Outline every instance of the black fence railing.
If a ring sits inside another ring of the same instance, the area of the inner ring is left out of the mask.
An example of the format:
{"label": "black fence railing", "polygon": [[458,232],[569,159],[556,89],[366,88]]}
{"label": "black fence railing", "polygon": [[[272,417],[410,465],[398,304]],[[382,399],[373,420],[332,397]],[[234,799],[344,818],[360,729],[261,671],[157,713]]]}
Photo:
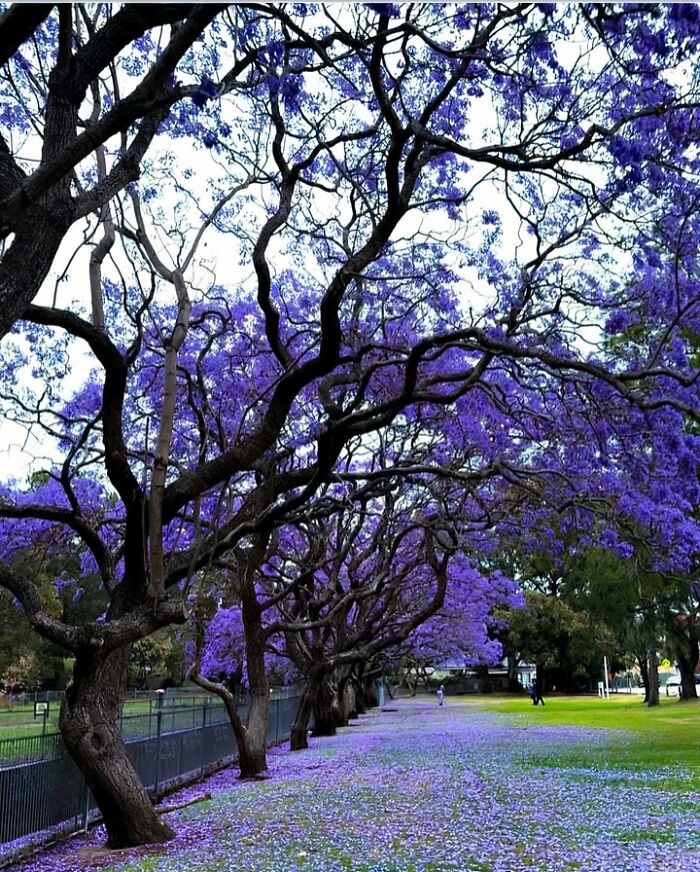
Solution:
{"label": "black fence railing", "polygon": [[[85,830],[98,815],[98,810],[81,774],[65,749],[58,733],[47,734],[0,741],[0,867],[6,865],[32,848],[59,835]],[[130,756],[145,786],[154,794],[159,794],[181,783],[185,783],[236,759],[237,753],[234,736],[223,704],[215,698],[205,698],[196,703],[156,699],[148,711],[122,716],[121,726]],[[300,698],[298,691],[292,688],[271,692],[268,743],[275,744],[288,738]],[[242,699],[237,707],[244,721],[248,714],[248,702]]]}

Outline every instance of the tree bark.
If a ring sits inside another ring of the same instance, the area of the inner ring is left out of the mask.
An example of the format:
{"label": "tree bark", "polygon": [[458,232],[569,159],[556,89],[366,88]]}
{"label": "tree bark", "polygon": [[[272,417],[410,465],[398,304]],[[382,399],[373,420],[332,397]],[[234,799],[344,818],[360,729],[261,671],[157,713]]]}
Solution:
{"label": "tree bark", "polygon": [[375,683],[373,678],[366,678],[363,682],[363,693],[365,705],[368,708],[373,708],[378,706],[378,701]]}
{"label": "tree bark", "polygon": [[5,335],[35,297],[50,269],[54,258],[72,222],[72,217],[68,211],[57,210],[42,202],[28,212],[0,263],[0,338]]}
{"label": "tree bark", "polygon": [[247,739],[249,755],[249,766],[246,774],[241,767],[241,777],[256,777],[267,770],[267,736],[269,720],[269,689],[266,677],[264,681],[251,686],[250,707],[247,725]]}
{"label": "tree bark", "polygon": [[695,670],[698,660],[698,639],[693,626],[687,626],[684,632],[682,628],[677,628],[675,635],[677,641],[676,652],[678,665],[681,676],[681,698],[686,701],[697,700],[698,696],[695,681]]}
{"label": "tree bark", "polygon": [[51,12],[54,4],[13,4],[0,18],[0,65],[4,65],[25,40],[29,38],[33,32]]}
{"label": "tree bark", "polygon": [[481,688],[481,694],[493,694],[493,685],[489,671],[488,666],[482,665],[477,666],[477,673],[479,677]]}
{"label": "tree bark", "polygon": [[342,727],[348,726],[350,720],[356,713],[355,691],[352,682],[351,672],[349,672],[342,677],[339,683],[334,704],[337,711],[337,726]]}
{"label": "tree bark", "polygon": [[267,737],[269,721],[269,683],[265,666],[265,657],[266,637],[262,622],[261,613],[253,583],[247,578],[240,586],[241,612],[245,635],[246,661],[250,694],[250,706],[247,724],[247,737],[251,770],[246,777],[253,777],[267,770]]}
{"label": "tree bark", "polygon": [[537,685],[541,694],[545,694],[545,671],[543,666],[539,662],[536,666],[536,677]]}
{"label": "tree bark", "polygon": [[355,694],[355,708],[354,706],[355,715],[358,715],[366,713],[366,708],[364,696],[360,679],[355,675],[353,675],[352,680],[353,687]]}
{"label": "tree bark", "polygon": [[139,777],[130,760],[119,730],[117,719],[125,690],[130,646],[124,646],[103,655],[98,651],[78,652],[72,678],[61,706],[59,724],[65,746],[82,772],[103,816],[110,848],[121,848],[169,841],[175,834],[161,819],[155,810]]}
{"label": "tree bark", "polygon": [[658,657],[656,648],[648,649],[647,655],[648,671],[648,694],[646,702],[649,707],[660,705],[659,704],[658,669]]}
{"label": "tree bark", "polygon": [[518,680],[517,671],[517,661],[516,657],[512,655],[508,655],[507,659],[508,691],[510,693],[522,693],[523,688]]}
{"label": "tree bark", "polygon": [[328,679],[327,678],[319,682],[316,691],[313,702],[313,706],[314,726],[312,735],[316,737],[321,736],[332,736],[336,735],[337,716],[333,709],[333,699],[334,695]]}
{"label": "tree bark", "polygon": [[637,652],[636,657],[639,666],[641,678],[644,689],[644,695],[643,702],[646,704],[649,698],[649,678],[648,663],[645,655],[641,655]]}
{"label": "tree bark", "polygon": [[307,681],[291,731],[290,746],[292,751],[302,750],[308,748],[308,725],[313,709],[313,705],[315,693],[315,688],[310,681]]}
{"label": "tree bark", "polygon": [[234,694],[223,684],[211,681],[200,675],[192,673],[191,678],[196,684],[209,692],[218,696],[224,703],[235,738],[238,751],[238,762],[241,778],[248,778],[256,774],[254,761],[250,751],[247,732],[238,712]]}
{"label": "tree bark", "polygon": [[164,591],[165,565],[163,538],[163,502],[177,400],[177,368],[179,352],[185,340],[189,327],[191,307],[185,282],[179,271],[175,270],[169,274],[176,290],[178,306],[176,323],[169,339],[165,344],[164,381],[158,440],[154,456],[150,497],[149,502],[149,536],[150,562],[149,597],[158,598]]}

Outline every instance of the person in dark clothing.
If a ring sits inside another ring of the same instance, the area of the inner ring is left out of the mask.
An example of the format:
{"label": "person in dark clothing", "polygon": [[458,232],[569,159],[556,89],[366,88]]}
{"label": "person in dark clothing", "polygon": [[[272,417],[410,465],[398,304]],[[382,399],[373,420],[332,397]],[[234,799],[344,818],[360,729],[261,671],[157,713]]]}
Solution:
{"label": "person in dark clothing", "polygon": [[544,706],[545,704],[544,700],[541,694],[537,680],[536,679],[532,681],[530,694],[532,699],[533,705],[540,703]]}

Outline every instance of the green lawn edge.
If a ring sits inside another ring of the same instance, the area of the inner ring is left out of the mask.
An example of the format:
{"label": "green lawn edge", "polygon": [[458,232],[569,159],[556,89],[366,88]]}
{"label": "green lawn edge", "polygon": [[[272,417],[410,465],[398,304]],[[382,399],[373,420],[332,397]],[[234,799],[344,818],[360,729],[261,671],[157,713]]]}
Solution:
{"label": "green lawn edge", "polygon": [[534,765],[550,768],[605,768],[619,771],[621,779],[653,779],[655,786],[674,791],[700,791],[700,700],[688,702],[662,696],[659,706],[650,708],[644,704],[640,695],[615,694],[609,700],[591,696],[547,696],[545,706],[534,706],[528,696],[496,696],[451,698],[450,704],[492,712],[510,723],[526,728],[535,726],[570,727],[600,731],[600,741],[596,741],[594,732],[589,746],[572,746],[570,751],[555,757],[543,754],[534,761]]}

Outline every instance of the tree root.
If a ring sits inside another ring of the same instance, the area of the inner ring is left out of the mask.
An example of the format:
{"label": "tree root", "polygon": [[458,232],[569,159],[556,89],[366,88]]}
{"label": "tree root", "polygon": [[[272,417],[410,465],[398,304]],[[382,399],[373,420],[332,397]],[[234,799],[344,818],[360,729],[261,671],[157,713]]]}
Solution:
{"label": "tree root", "polygon": [[203,801],[212,800],[212,795],[209,791],[192,799],[183,802],[156,808],[156,812],[161,815],[173,812]]}

